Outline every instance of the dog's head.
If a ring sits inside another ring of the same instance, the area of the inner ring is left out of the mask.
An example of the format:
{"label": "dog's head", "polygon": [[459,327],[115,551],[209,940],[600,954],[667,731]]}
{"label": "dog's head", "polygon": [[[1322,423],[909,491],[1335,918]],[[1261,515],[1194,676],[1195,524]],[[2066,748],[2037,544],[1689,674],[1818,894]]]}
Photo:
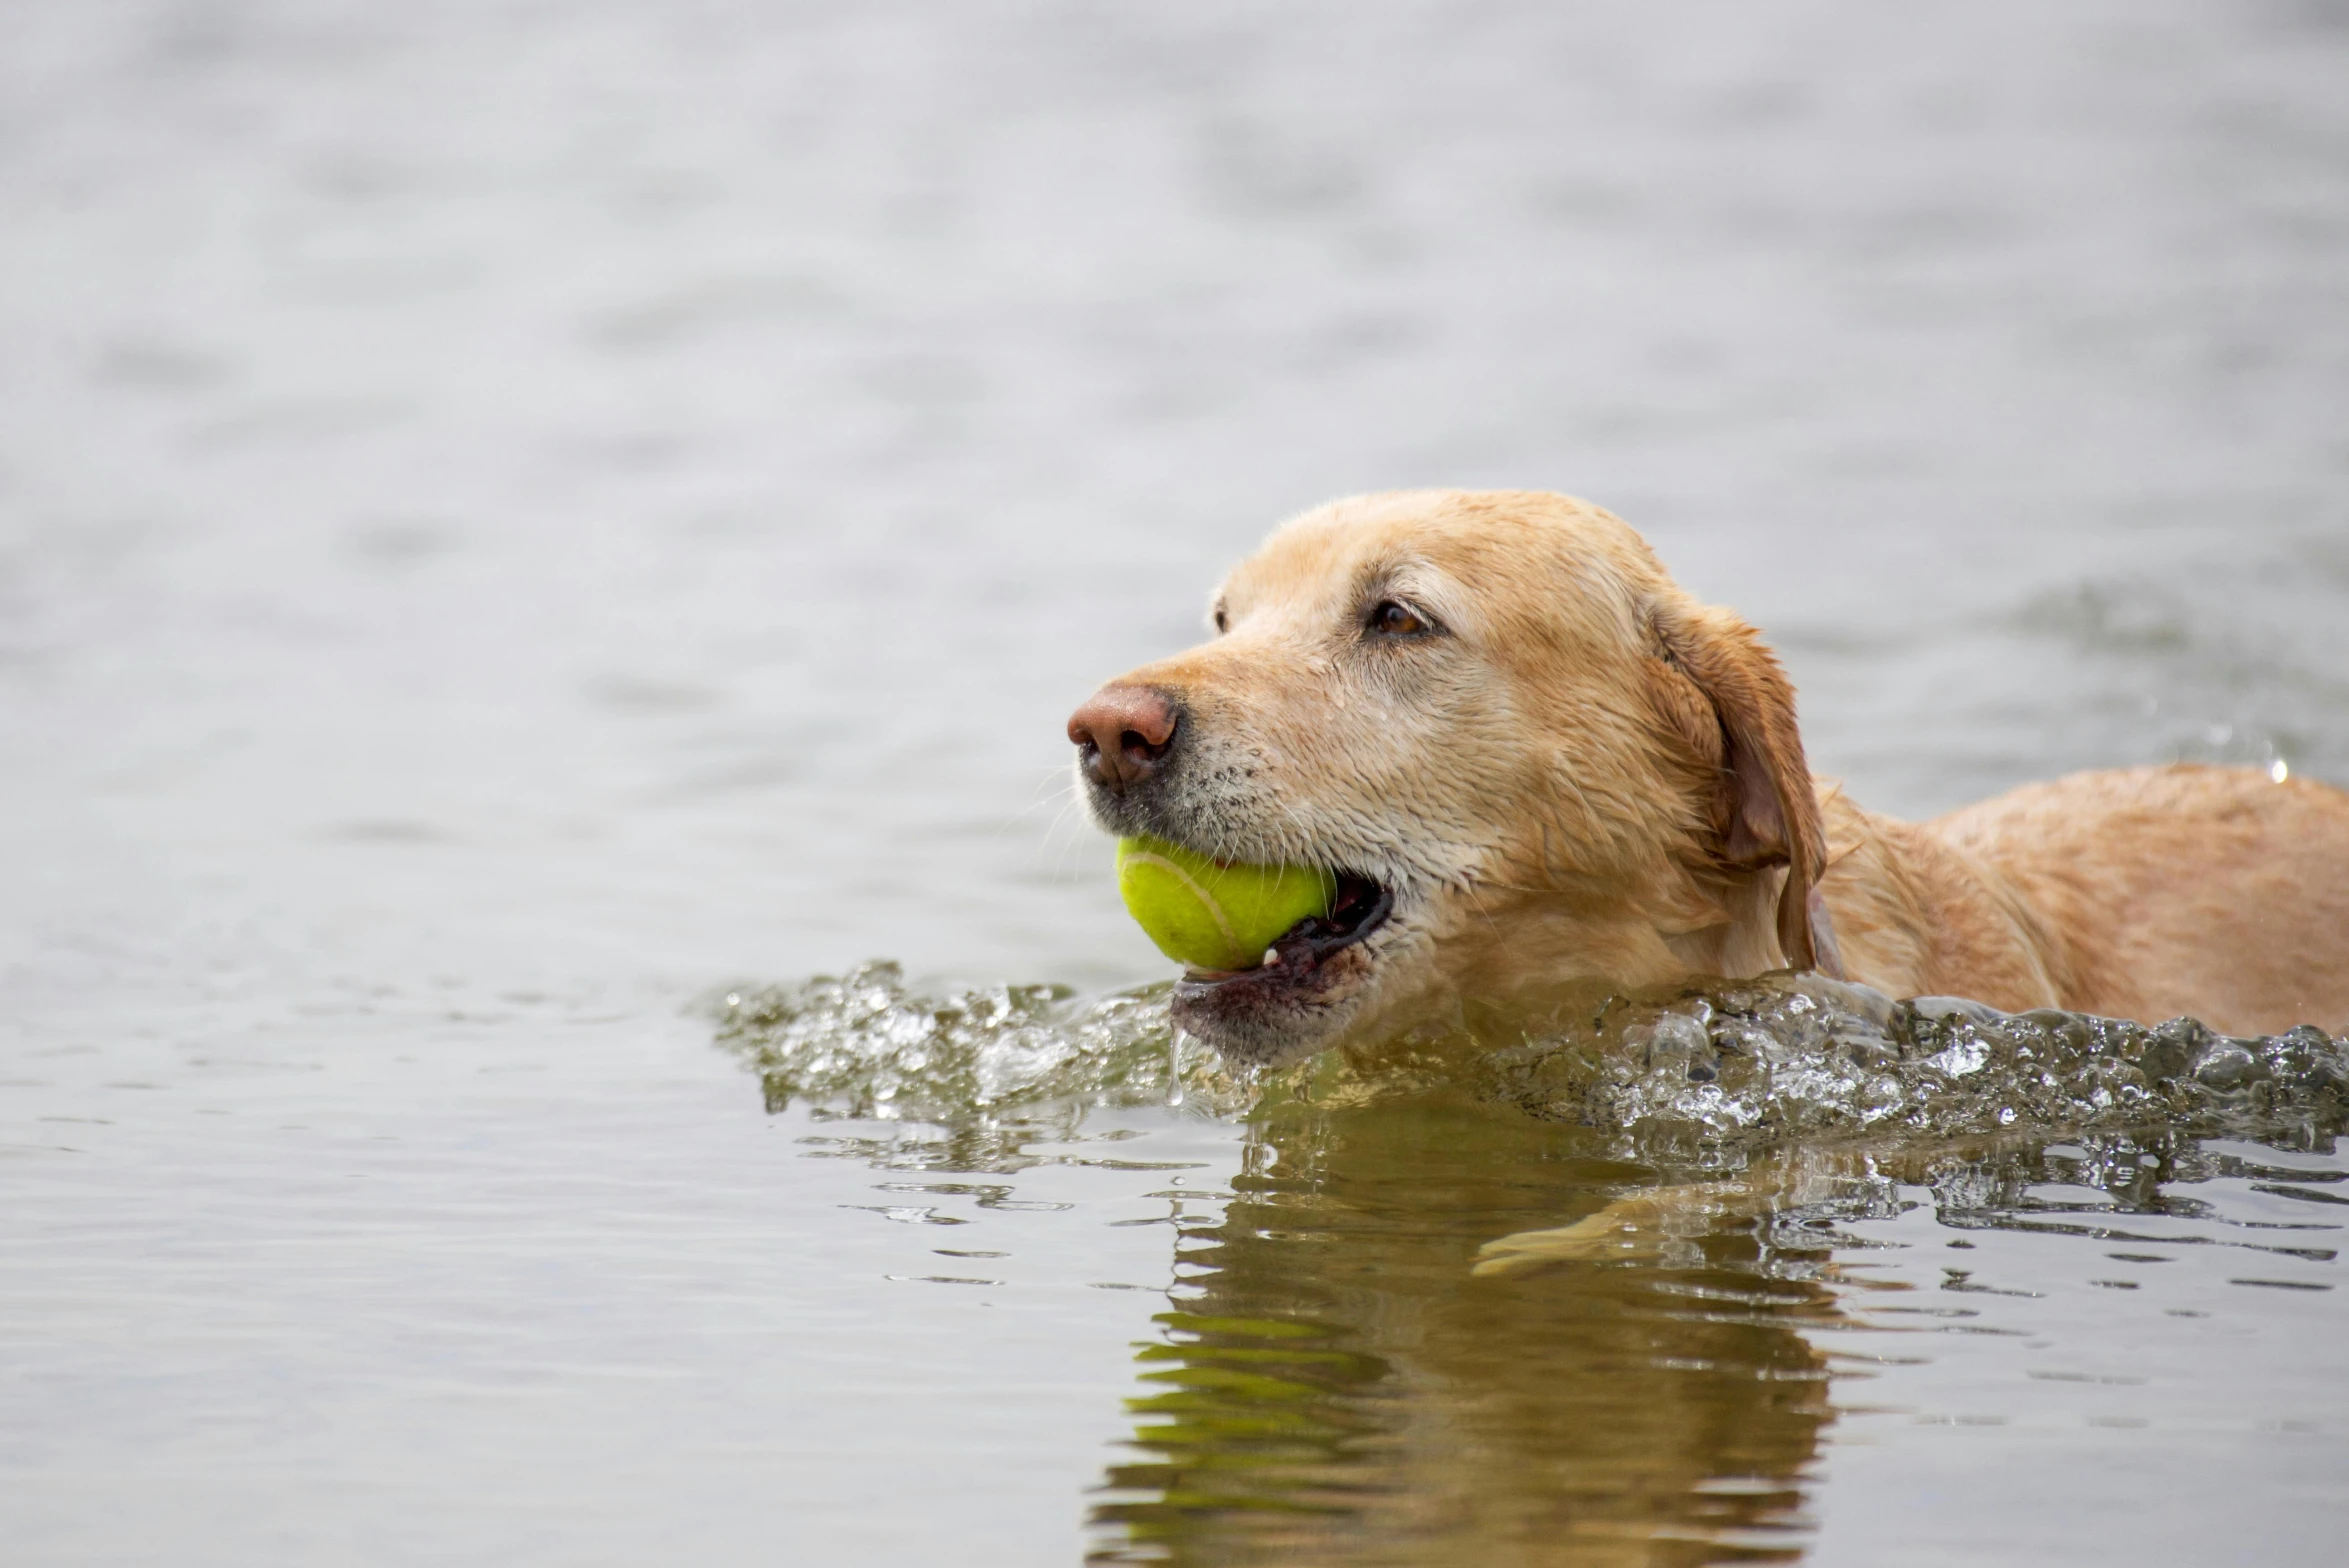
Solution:
{"label": "dog's head", "polygon": [[1333,1044],[1395,1032],[1464,1001],[1530,1008],[1594,978],[1635,986],[1701,972],[1736,975],[1830,962],[1814,939],[1812,888],[1824,866],[1823,836],[1784,675],[1748,626],[1678,590],[1634,531],[1597,507],[1545,493],[1420,492],[1342,500],[1286,523],[1215,592],[1206,644],[1113,680],[1071,718],[1080,785],[1105,829],[1162,836],[1226,861],[1328,867],[1340,876],[1335,908],[1286,932],[1257,969],[1185,975],[1174,996],[1176,1021],[1235,1060],[1279,1065]]}

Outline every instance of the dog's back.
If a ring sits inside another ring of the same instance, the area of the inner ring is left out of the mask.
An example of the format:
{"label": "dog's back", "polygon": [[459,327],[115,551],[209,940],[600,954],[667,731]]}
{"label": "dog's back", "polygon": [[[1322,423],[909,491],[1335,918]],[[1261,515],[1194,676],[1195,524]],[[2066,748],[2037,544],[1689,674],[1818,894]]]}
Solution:
{"label": "dog's back", "polygon": [[1071,717],[1081,780],[1104,827],[1169,839],[1222,860],[1321,867],[1356,890],[1343,918],[1297,924],[1251,970],[1195,972],[1175,994],[1176,1020],[1235,1059],[1277,1065],[1346,1040],[1392,1035],[1462,1004],[1541,1018],[1594,982],[1630,987],[1799,967],[1843,975],[1895,996],[1962,995],[2013,1011],[2052,1004],[2155,1023],[2185,1013],[2231,1033],[2349,1025],[2349,795],[2252,771],[2189,767],[2078,775],[1920,824],[1873,816],[1810,774],[1790,680],[1753,627],[1683,591],[1633,529],[1587,502],[1526,492],[1408,492],[1340,500],[1286,523],[1217,590],[1208,642],[1119,676]]}
{"label": "dog's back", "polygon": [[2186,1014],[2231,1033],[2274,1033],[2306,1022],[2336,1029],[2349,1021],[2349,795],[2326,786],[2239,769],[2182,765],[2084,774],[2024,787],[1926,824],[1941,839],[1999,872],[2033,905],[2056,950],[2048,955],[2067,1007],[2148,1021]]}

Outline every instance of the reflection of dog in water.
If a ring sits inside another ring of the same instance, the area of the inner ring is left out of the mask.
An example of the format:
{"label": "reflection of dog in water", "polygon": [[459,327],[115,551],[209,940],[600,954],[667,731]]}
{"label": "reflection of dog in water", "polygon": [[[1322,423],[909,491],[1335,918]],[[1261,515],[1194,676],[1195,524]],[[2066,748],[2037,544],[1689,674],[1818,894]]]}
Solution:
{"label": "reflection of dog in water", "polygon": [[1422,492],[1343,500],[1290,522],[1229,576],[1212,601],[1210,642],[1112,681],[1077,710],[1068,727],[1095,816],[1115,832],[1156,834],[1228,861],[1322,866],[1339,874],[1335,907],[1290,929],[1255,969],[1187,974],[1175,993],[1177,1022],[1239,1062],[1284,1063],[1337,1043],[1396,1034],[1467,999],[1536,1011],[1577,982],[1636,985],[1800,967],[1859,980],[1889,995],[1959,994],[2012,1011],[2047,1005],[2150,1022],[2186,1013],[2233,1034],[2349,1021],[2349,794],[2242,770],[2187,766],[2074,775],[1916,825],[1866,813],[1807,772],[1790,685],[1751,627],[1678,589],[1634,531],[1595,507],[1549,494]]}
{"label": "reflection of dog in water", "polygon": [[[1688,1240],[1751,1224],[1770,1216],[1828,1203],[1855,1183],[1881,1177],[1885,1164],[1916,1182],[1929,1160],[1912,1154],[1905,1162],[1891,1149],[1889,1161],[1864,1146],[1784,1149],[1763,1157],[1734,1178],[1652,1187],[1613,1201],[1571,1225],[1509,1234],[1481,1246],[1472,1272],[1478,1276],[1503,1275],[1545,1265],[1597,1262],[1631,1263],[1667,1260],[1690,1245]],[[1814,1277],[1833,1284],[1873,1288],[1867,1280],[1847,1278],[1835,1263],[1823,1263]],[[1948,1161],[1956,1152],[1943,1149],[1930,1158]]]}
{"label": "reflection of dog in water", "polygon": [[1181,1229],[1187,1287],[1139,1357],[1134,1444],[1108,1475],[1095,1520],[1122,1538],[1096,1561],[1553,1564],[1658,1568],[1719,1560],[1724,1547],[1769,1543],[1775,1561],[1805,1543],[1800,1512],[1821,1429],[1831,1422],[1829,1353],[1809,1332],[1848,1321],[1822,1234],[1685,1214],[1663,1252],[1617,1253],[1624,1266],[1470,1273],[1478,1238],[1619,1193],[1628,1168],[1604,1154],[1604,1136],[1441,1092],[1356,1103],[1285,1100],[1260,1109],[1234,1194],[1215,1217]]}

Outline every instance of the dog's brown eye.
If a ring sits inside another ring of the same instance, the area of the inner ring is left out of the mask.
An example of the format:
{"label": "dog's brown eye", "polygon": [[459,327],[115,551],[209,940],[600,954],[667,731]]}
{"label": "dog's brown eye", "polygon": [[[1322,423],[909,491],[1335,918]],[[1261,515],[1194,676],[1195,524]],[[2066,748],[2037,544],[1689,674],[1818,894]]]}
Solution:
{"label": "dog's brown eye", "polygon": [[1432,630],[1426,620],[1407,606],[1396,601],[1386,600],[1375,606],[1369,619],[1369,629],[1379,634],[1402,637],[1419,635]]}

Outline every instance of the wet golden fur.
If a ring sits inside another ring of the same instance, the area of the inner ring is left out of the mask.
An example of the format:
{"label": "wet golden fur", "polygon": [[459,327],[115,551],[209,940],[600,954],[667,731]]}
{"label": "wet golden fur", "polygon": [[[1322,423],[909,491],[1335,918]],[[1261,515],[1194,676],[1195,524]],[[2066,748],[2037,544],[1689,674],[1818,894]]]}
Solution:
{"label": "wet golden fur", "polygon": [[[1417,492],[1341,500],[1284,525],[1218,591],[1221,636],[1120,679],[1177,695],[1200,756],[1151,823],[1228,858],[1344,865],[1396,890],[1396,912],[1301,1026],[1300,1050],[1398,1027],[1472,997],[1535,1005],[1574,981],[1643,984],[1702,974],[1741,976],[1791,964],[1838,972],[1894,995],[1963,994],[2011,1011],[2046,1004],[2151,1021],[2188,1013],[2230,1033],[2349,1023],[2349,796],[2322,785],[2230,769],[2185,766],[2084,774],[2028,787],[1924,824],[1871,815],[1807,772],[1790,685],[1752,627],[1680,590],[1636,532],[1595,506],[1542,493]],[[1364,605],[1383,594],[1425,609],[1443,634],[1392,647],[1364,641]]]}

